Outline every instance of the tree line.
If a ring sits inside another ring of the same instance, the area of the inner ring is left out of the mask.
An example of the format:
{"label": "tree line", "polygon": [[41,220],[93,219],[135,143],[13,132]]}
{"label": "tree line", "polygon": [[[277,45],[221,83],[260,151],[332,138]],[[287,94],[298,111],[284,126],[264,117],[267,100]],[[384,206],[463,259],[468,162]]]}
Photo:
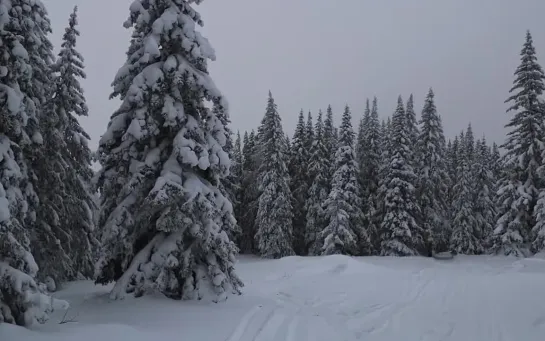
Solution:
{"label": "tree line", "polygon": [[282,130],[280,116],[270,92],[265,115],[256,132],[238,134],[231,154],[235,164],[229,181],[230,193],[239,227],[238,234],[234,237],[242,252],[275,258],[292,255],[325,255],[329,254],[399,256],[431,255],[435,252],[448,251],[471,255],[487,253],[526,256],[542,251],[545,245],[545,166],[545,135],[544,72],[538,63],[531,33],[527,32],[510,97],[506,101],[514,114],[506,126],[511,130],[504,145],[489,144],[485,137],[475,137],[471,124],[454,139],[445,139],[441,117],[437,110],[433,89],[429,90],[419,119],[416,115],[412,93],[406,103],[399,95],[395,112],[383,120],[379,119],[377,97],[368,102],[356,130],[352,126],[352,113],[348,105],[344,109],[340,126],[333,126],[333,108],[318,112],[315,124],[311,113],[300,112],[293,138],[289,139]]}

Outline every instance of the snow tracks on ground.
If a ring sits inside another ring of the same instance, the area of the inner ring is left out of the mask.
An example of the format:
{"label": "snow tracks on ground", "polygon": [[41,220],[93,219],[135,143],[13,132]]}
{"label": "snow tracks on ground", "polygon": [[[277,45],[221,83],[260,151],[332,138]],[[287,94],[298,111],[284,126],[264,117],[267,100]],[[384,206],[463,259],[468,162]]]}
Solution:
{"label": "snow tracks on ground", "polygon": [[545,300],[539,288],[545,286],[545,262],[529,260],[517,260],[498,257],[474,257],[460,256],[453,260],[441,261],[425,258],[394,258],[384,257],[354,258],[342,256],[308,258],[290,257],[275,261],[242,262],[243,276],[253,278],[246,294],[265,297],[274,302],[249,311],[228,341],[269,340],[273,341],[298,340],[386,340],[454,340],[542,340],[545,333]]}
{"label": "snow tracks on ground", "polygon": [[259,305],[252,308],[243,316],[238,325],[227,341],[312,341],[331,340],[348,341],[355,340],[355,338],[343,335],[346,331],[342,323],[338,318],[326,312],[303,305],[293,301],[290,296],[284,293],[279,293],[276,304],[264,305]]}
{"label": "snow tracks on ground", "polygon": [[57,324],[63,317],[55,314],[47,325],[30,330],[0,324],[0,341],[53,341],[129,339],[136,341],[179,340],[242,341],[390,341],[395,340],[414,341],[506,341],[510,340],[543,341],[545,333],[545,261],[541,259],[512,259],[501,257],[481,257],[459,256],[452,260],[442,261],[418,257],[410,258],[329,256],[325,257],[288,257],[278,260],[265,260],[254,257],[241,257],[236,269],[246,285],[242,296],[232,296],[225,302],[217,304],[204,301],[174,301],[158,295],[150,295],[136,299],[129,297],[122,301],[110,302],[107,293],[109,288],[94,286],[92,282],[80,282],[67,285],[55,295],[59,298],[69,300],[71,304],[70,316],[76,316],[75,323]]}

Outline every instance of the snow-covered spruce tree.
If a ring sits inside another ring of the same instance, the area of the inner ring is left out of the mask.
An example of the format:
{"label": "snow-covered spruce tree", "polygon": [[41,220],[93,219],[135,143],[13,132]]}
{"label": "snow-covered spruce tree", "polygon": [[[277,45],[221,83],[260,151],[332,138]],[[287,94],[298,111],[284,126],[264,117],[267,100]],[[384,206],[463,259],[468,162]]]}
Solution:
{"label": "snow-covered spruce tree", "polygon": [[543,188],[543,176],[539,171],[543,164],[542,152],[545,141],[545,134],[543,124],[545,117],[545,112],[539,102],[545,88],[544,82],[545,76],[543,70],[537,61],[536,53],[530,32],[526,32],[526,39],[521,52],[521,64],[516,68],[514,85],[510,91],[511,95],[506,101],[512,103],[507,112],[513,111],[516,113],[505,127],[511,129],[505,142],[502,147],[505,151],[503,158],[503,164],[506,170],[501,180],[498,196],[497,206],[499,218],[496,223],[494,243],[493,247],[496,252],[508,255],[525,256],[529,244],[533,243],[532,248],[534,252],[541,249],[540,242],[531,236],[539,236],[542,229],[541,224],[536,225],[536,217],[544,217],[542,212],[545,205],[541,204],[536,208],[539,193]]}
{"label": "snow-covered spruce tree", "polygon": [[364,125],[365,116],[360,119],[358,126],[356,139],[355,148],[356,159],[359,165],[362,158],[360,153],[363,149],[361,146],[363,145],[363,141],[364,131],[365,123]]}
{"label": "snow-covered spruce tree", "polygon": [[492,145],[490,155],[490,160],[491,170],[494,178],[497,182],[500,179],[503,171],[501,156],[498,145],[494,142]]}
{"label": "snow-covered spruce tree", "polygon": [[48,29],[49,22],[46,17],[46,10],[40,1],[0,1],[0,198],[0,323],[9,323],[28,326],[35,322],[44,322],[53,308],[67,304],[47,297],[43,286],[39,285],[35,280],[39,270],[32,254],[33,250],[30,245],[31,228],[35,220],[36,195],[31,182],[30,161],[35,154],[27,152],[36,147],[36,141],[41,143],[41,137],[38,132],[39,109],[43,98],[35,96],[41,70],[36,69],[36,79],[33,78],[34,64],[41,43],[47,45],[47,41],[39,40],[44,37],[34,30]]}
{"label": "snow-covered spruce tree", "polygon": [[[307,115],[307,118],[305,132],[305,139],[306,147],[307,151],[310,151],[312,147],[314,140],[315,133],[314,130],[313,120],[312,113],[309,111]],[[310,156],[306,158],[310,159]]]}
{"label": "snow-covered spruce tree", "polygon": [[306,217],[305,240],[306,254],[313,256],[321,254],[321,247],[319,235],[326,226],[325,214],[323,206],[329,194],[330,180],[327,176],[328,165],[328,153],[325,145],[324,136],[324,129],[322,117],[322,111],[319,112],[314,132],[314,140],[310,152],[310,162],[308,168],[308,174],[312,182],[308,192],[306,203]]}
{"label": "snow-covered spruce tree", "polygon": [[[333,114],[331,106],[329,105],[326,112],[326,117],[324,121],[324,145],[327,151],[329,160],[328,165],[329,165],[328,169],[327,178],[331,179],[335,170],[334,167],[335,160],[335,156],[337,149],[337,138],[335,132],[335,128],[333,120]],[[328,194],[331,188],[328,188]]]}
{"label": "snow-covered spruce tree", "polygon": [[237,233],[235,241],[239,249],[242,236],[242,230],[238,218],[242,216],[241,206],[242,200],[242,187],[243,165],[242,142],[240,132],[237,132],[235,142],[232,151],[230,173],[229,177],[231,185],[231,197],[230,199],[233,205],[233,209],[234,215],[237,220]]}
{"label": "snow-covered spruce tree", "polygon": [[460,143],[459,136],[455,136],[455,137],[447,150],[447,166],[448,174],[450,181],[447,194],[447,211],[450,223],[453,219],[453,206],[455,198],[454,185],[458,180],[458,176],[457,172],[459,160],[458,156],[460,148]]}
{"label": "snow-covered spruce tree", "polygon": [[484,249],[488,249],[496,218],[495,197],[495,191],[496,185],[494,176],[492,170],[492,165],[490,162],[490,150],[487,145],[485,137],[476,143],[475,160],[473,165],[474,185],[475,183],[474,194],[475,195],[473,208],[480,239]]}
{"label": "snow-covered spruce tree", "polygon": [[474,143],[472,134],[469,127],[460,146],[458,156],[459,160],[457,174],[458,172],[458,179],[454,186],[455,196],[453,206],[453,212],[452,231],[450,248],[458,253],[467,254],[479,254],[483,252],[482,242],[478,224],[474,212],[474,180],[472,168]]}
{"label": "snow-covered spruce tree", "polygon": [[363,184],[363,175],[362,171],[366,163],[365,156],[365,152],[367,148],[365,138],[367,134],[366,130],[368,126],[370,118],[370,106],[369,99],[366,100],[366,105],[363,116],[359,121],[358,130],[355,146],[356,159],[358,163],[360,172],[359,178],[361,183]]}
{"label": "snow-covered spruce tree", "polygon": [[[60,246],[59,240],[48,230],[44,219],[55,216],[57,212],[44,209],[40,202],[44,198],[38,190],[43,188],[45,183],[51,182],[47,174],[43,174],[39,168],[44,158],[42,147],[44,138],[41,129],[43,129],[41,122],[47,100],[50,96],[52,73],[50,68],[54,58],[52,45],[48,38],[51,29],[45,6],[40,1],[19,0],[6,3],[6,12],[9,17],[9,31],[20,36],[18,40],[23,48],[14,52],[25,54],[28,69],[24,71],[32,74],[29,82],[19,82],[20,90],[24,93],[23,100],[28,118],[25,129],[31,138],[31,143],[20,144],[27,163],[28,183],[26,188],[23,192],[28,206],[27,220],[25,222],[25,228],[29,231],[30,245],[37,263],[43,268],[46,263],[55,264],[56,259],[60,262],[68,261],[66,254]],[[52,258],[56,256],[61,256],[55,259],[50,259],[41,255],[47,250],[53,250]],[[37,279],[44,279],[49,271],[45,268],[37,274]],[[66,264],[61,262],[59,266]]]}
{"label": "snow-covered spruce tree", "polygon": [[[417,146],[419,135],[420,135],[417,118],[414,108],[414,101],[413,94],[411,94],[407,102],[406,107],[406,116],[408,128],[409,130],[408,135],[411,146]],[[413,150],[413,154],[411,162],[412,167],[414,168],[418,167],[418,159],[420,158],[418,154],[419,150],[417,148]]]}
{"label": "snow-covered spruce tree", "polygon": [[372,107],[370,111],[369,117],[366,121],[366,126],[363,137],[365,149],[362,153],[362,157],[366,163],[360,163],[360,177],[361,189],[363,201],[364,223],[373,244],[373,251],[377,253],[380,248],[380,237],[378,233],[378,228],[382,220],[377,214],[378,203],[379,175],[381,164],[382,139],[380,123],[378,117],[378,107],[377,98],[375,97],[372,103]]}
{"label": "snow-covered spruce tree", "polygon": [[[219,189],[220,181],[228,175],[230,162],[224,149],[228,132],[218,113],[227,117],[227,103],[215,86],[207,71],[207,61],[215,58],[214,51],[206,39],[195,28],[195,24],[202,25],[202,20],[189,1],[155,0],[135,0],[131,6],[130,16],[124,26],[134,28],[134,36],[127,61],[115,77],[113,96],[119,96],[122,101],[120,108],[113,114],[107,130],[100,140],[101,170],[98,182],[102,195],[102,207],[99,221],[102,233],[101,257],[97,263],[97,283],[104,284],[117,281],[109,297],[113,299],[124,297],[129,292],[139,297],[152,289],[174,299],[189,299],[200,298],[209,293],[217,300],[225,299],[228,292],[239,293],[242,285],[234,270],[236,247],[228,237],[230,225],[225,223],[232,214],[232,206]],[[206,100],[214,103],[215,110],[208,109]]]}
{"label": "snow-covered spruce tree", "polygon": [[291,203],[292,199],[290,188],[290,178],[286,162],[286,141],[277,107],[270,91],[265,115],[261,123],[260,152],[261,161],[258,172],[258,178],[260,195],[256,220],[257,231],[255,236],[255,240],[260,256],[267,258],[279,258],[295,254],[292,245],[293,239],[292,222],[293,216]]}
{"label": "snow-covered spruce tree", "polygon": [[386,185],[388,180],[386,176],[389,169],[389,164],[391,145],[390,146],[391,125],[390,116],[386,120],[382,120],[381,126],[380,151],[380,162],[378,174],[378,184],[376,204],[377,216],[377,221],[379,225],[379,235],[374,244],[379,244],[377,249],[380,253],[382,243],[381,239],[383,235],[381,228],[386,212],[386,202],[385,200],[387,189]]}
{"label": "snow-covered spruce tree", "polygon": [[213,109],[213,114],[221,123],[220,127],[224,127],[226,139],[223,148],[224,152],[226,152],[230,161],[229,175],[221,179],[219,186],[218,186],[223,196],[228,199],[228,201],[231,206],[230,208],[222,210],[223,214],[223,226],[228,235],[229,239],[237,244],[242,233],[241,229],[235,217],[235,208],[238,204],[236,195],[239,188],[239,178],[234,175],[233,170],[237,161],[234,155],[233,147],[234,148],[232,137],[233,134],[229,126],[231,122],[219,102],[214,104]]}
{"label": "snow-covered spruce tree", "polygon": [[[309,111],[307,115],[306,127],[305,132],[305,149],[307,150],[306,161],[307,168],[310,163],[311,156],[310,153],[311,150],[314,142],[315,137],[315,133],[314,128],[313,119],[311,111]],[[307,189],[308,187],[309,189],[312,184],[313,180],[309,177],[307,177]]]}
{"label": "snow-covered spruce tree", "polygon": [[437,251],[446,249],[449,243],[450,233],[446,203],[449,180],[447,171],[445,139],[442,124],[436,109],[433,90],[430,89],[426,98],[421,117],[419,134],[416,147],[419,153],[417,172],[418,179],[417,192],[418,203],[421,208],[420,221],[424,234],[429,252],[433,249]]}
{"label": "snow-covered spruce tree", "polygon": [[418,225],[414,215],[418,212],[418,205],[415,193],[416,175],[410,163],[412,155],[408,137],[409,130],[401,96],[399,96],[397,108],[392,117],[390,142],[389,165],[386,171],[384,184],[385,188],[385,213],[381,228],[382,238],[381,255],[390,256],[407,256],[416,255],[424,250],[424,243],[421,226]]}
{"label": "snow-covered spruce tree", "polygon": [[34,161],[34,169],[43,180],[36,188],[40,201],[33,245],[36,245],[36,259],[42,271],[42,276],[48,276],[57,282],[82,278],[92,278],[94,270],[94,251],[99,245],[94,236],[95,216],[97,209],[91,182],[94,175],[91,165],[91,151],[88,146],[89,136],[79,124],[78,117],[88,116],[88,110],[79,78],[85,78],[83,58],[76,49],[76,41],[79,34],[77,27],[77,8],[74,8],[69,20],[69,24],[64,33],[60,52],[57,61],[50,67],[55,76],[51,89],[51,95],[40,119],[40,126],[44,139],[42,152]]}
{"label": "snow-covered spruce tree", "polygon": [[299,255],[303,254],[304,244],[304,231],[306,224],[306,215],[305,204],[308,192],[308,157],[309,153],[307,139],[307,131],[304,119],[303,110],[301,110],[299,114],[298,120],[293,137],[291,145],[289,164],[290,182],[290,188],[292,195],[293,223],[293,245],[295,253]]}
{"label": "snow-covered spruce tree", "polygon": [[360,185],[362,201],[362,209],[365,213],[365,207],[367,199],[365,187],[365,173],[367,163],[366,156],[367,156],[366,152],[368,148],[367,143],[367,132],[370,119],[370,104],[369,99],[366,99],[366,105],[364,111],[363,117],[359,120],[358,131],[356,136],[355,147],[354,145],[356,159],[358,166],[358,180]]}
{"label": "snow-covered spruce tree", "polygon": [[342,117],[342,121],[339,131],[338,147],[335,162],[335,171],[331,180],[331,190],[324,205],[326,217],[328,224],[319,236],[323,255],[339,254],[358,255],[366,255],[370,253],[371,247],[369,236],[363,225],[363,213],[361,209],[361,195],[358,180],[358,169],[354,149],[354,133],[351,122],[352,117],[349,107],[346,106]]}
{"label": "snow-covered spruce tree", "polygon": [[368,160],[367,160],[369,145],[368,146],[369,140],[368,136],[369,134],[369,126],[371,118],[371,112],[369,99],[366,100],[366,105],[363,116],[360,120],[359,124],[357,137],[355,147],[356,159],[358,163],[358,172],[359,170],[358,179],[360,183],[363,198],[367,200],[365,195],[363,195],[366,191],[366,186],[365,182],[366,178],[366,169],[368,164]]}
{"label": "snow-covered spruce tree", "polygon": [[243,155],[243,173],[241,183],[242,184],[241,214],[238,221],[242,231],[240,245],[241,252],[250,254],[257,251],[254,241],[255,237],[255,219],[257,212],[257,202],[259,195],[257,184],[257,165],[256,161],[257,155],[257,149],[255,132],[252,130],[250,134],[245,133],[242,153]]}
{"label": "snow-covered spruce tree", "polygon": [[470,166],[470,168],[473,164],[475,160],[475,152],[476,148],[475,143],[475,139],[471,123],[469,123],[464,135],[465,139],[465,146],[464,157],[468,158]]}

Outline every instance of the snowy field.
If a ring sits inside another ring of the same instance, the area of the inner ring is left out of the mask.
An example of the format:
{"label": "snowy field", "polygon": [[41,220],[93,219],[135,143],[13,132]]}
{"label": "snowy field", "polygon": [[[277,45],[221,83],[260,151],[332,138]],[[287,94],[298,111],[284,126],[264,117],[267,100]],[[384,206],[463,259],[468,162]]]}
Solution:
{"label": "snowy field", "polygon": [[290,257],[279,260],[263,260],[251,257],[241,257],[237,269],[246,284],[243,296],[230,297],[227,302],[217,304],[206,302],[184,302],[174,301],[158,296],[111,302],[107,297],[108,287],[95,286],[90,282],[71,283],[55,295],[72,302],[68,317],[77,315],[73,323],[58,324],[63,314],[53,316],[48,324],[29,330],[5,324],[0,325],[0,341],[107,341],[111,340],[152,341],[172,340],[191,341],[308,341],[396,340],[519,341],[545,340],[545,260],[462,256],[450,261],[438,261],[426,258],[353,258],[342,256],[308,258]]}

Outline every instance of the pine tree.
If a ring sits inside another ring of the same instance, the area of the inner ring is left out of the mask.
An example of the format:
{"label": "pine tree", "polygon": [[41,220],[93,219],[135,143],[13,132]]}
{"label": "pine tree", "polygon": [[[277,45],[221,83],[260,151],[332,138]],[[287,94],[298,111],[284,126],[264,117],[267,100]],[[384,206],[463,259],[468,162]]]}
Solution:
{"label": "pine tree", "polygon": [[0,1],[0,103],[0,184],[0,324],[4,322],[28,326],[35,322],[44,322],[51,311],[61,303],[46,296],[44,288],[35,281],[39,270],[32,254],[39,245],[30,243],[35,223],[38,202],[33,183],[36,179],[31,167],[31,161],[41,149],[42,137],[38,129],[42,106],[46,100],[44,78],[48,76],[45,72],[51,46],[45,35],[50,31],[46,10],[41,2],[25,0]]}
{"label": "pine tree", "polygon": [[[307,166],[307,175],[308,173],[308,166],[310,165],[311,157],[310,153],[315,139],[315,134],[312,114],[309,110],[307,117],[305,132],[305,148],[307,152],[306,157],[305,163]],[[307,190],[312,185],[313,179],[307,176]],[[306,215],[306,210],[305,213]]]}
{"label": "pine tree", "polygon": [[458,180],[454,186],[454,190],[456,194],[453,206],[454,211],[452,225],[451,249],[463,254],[481,254],[483,250],[476,218],[474,214],[474,192],[473,188],[474,182],[472,167],[474,142],[470,127],[462,139],[458,155],[459,159],[457,174],[458,172]]}
{"label": "pine tree", "polygon": [[360,187],[357,179],[358,169],[354,149],[354,134],[351,122],[352,117],[349,107],[346,105],[339,132],[338,148],[336,154],[335,171],[331,180],[331,190],[324,204],[328,224],[320,235],[322,247],[322,254],[326,255],[335,254],[361,255],[370,253],[371,247],[369,236],[363,226],[363,214],[361,210]]}
{"label": "pine tree", "polygon": [[495,222],[496,215],[495,202],[495,191],[496,186],[492,168],[490,150],[487,145],[485,137],[477,143],[476,152],[473,172],[474,176],[475,194],[473,213],[475,217],[480,239],[482,244],[485,249],[489,248],[490,238],[492,234]]}
{"label": "pine tree", "polygon": [[460,148],[460,143],[459,136],[455,136],[447,153],[447,163],[448,175],[450,180],[447,195],[447,210],[449,221],[453,221],[453,207],[455,198],[454,185],[458,180],[458,176],[457,172],[459,160],[458,156]]}
{"label": "pine tree", "polygon": [[239,234],[236,238],[236,245],[240,248],[242,236],[242,230],[241,225],[239,219],[242,216],[243,212],[241,209],[242,201],[242,189],[243,167],[243,162],[242,145],[241,136],[239,131],[237,131],[235,142],[232,150],[232,154],[230,172],[230,176],[232,187],[231,201],[233,205],[233,209],[234,215],[237,220],[238,227],[237,229]]}
{"label": "pine tree", "polygon": [[367,160],[365,160],[365,154],[367,149],[366,142],[367,144],[366,138],[368,134],[367,131],[369,124],[371,112],[370,107],[369,99],[367,99],[363,117],[360,120],[358,128],[357,140],[355,145],[356,159],[358,163],[360,171],[360,182],[363,186],[363,182],[364,176],[362,170],[364,170]]}
{"label": "pine tree", "polygon": [[469,123],[467,128],[465,132],[465,155],[468,159],[470,167],[472,166],[475,160],[475,152],[476,148],[475,144],[475,140],[471,123]]}
{"label": "pine tree", "polygon": [[291,182],[290,183],[290,188],[292,195],[293,221],[293,244],[295,253],[299,255],[303,254],[304,244],[304,231],[306,224],[306,215],[305,204],[308,191],[308,159],[309,151],[307,148],[308,144],[307,137],[307,128],[305,125],[303,110],[299,112],[298,122],[293,137],[290,151],[289,170]]}
{"label": "pine tree", "polygon": [[432,249],[439,250],[447,247],[450,236],[446,201],[449,181],[447,170],[445,139],[442,124],[435,105],[433,89],[430,89],[426,98],[420,123],[420,132],[417,138],[416,148],[419,154],[418,163],[418,176],[417,197],[421,208],[420,223],[424,231],[429,253]]}
{"label": "pine tree", "polygon": [[252,130],[250,134],[245,133],[242,153],[243,155],[243,174],[241,182],[242,186],[241,213],[239,220],[239,224],[242,231],[240,246],[242,252],[251,254],[257,251],[254,241],[255,237],[255,223],[257,212],[257,202],[259,195],[257,184],[257,165],[256,161],[257,155],[257,149],[255,132]]}
{"label": "pine tree", "polygon": [[[191,1],[137,0],[131,5],[130,17],[124,25],[134,29],[128,59],[115,77],[113,96],[119,96],[122,101],[120,108],[112,115],[108,128],[99,142],[102,168],[98,181],[102,196],[102,207],[99,223],[102,234],[102,246],[100,258],[97,264],[97,283],[103,284],[117,281],[110,296],[114,299],[133,293],[138,296],[155,289],[172,299],[199,299],[209,292],[214,294],[214,300],[224,300],[229,291],[239,294],[242,283],[234,271],[236,245],[228,238],[233,221],[232,206],[220,189],[221,182],[229,173],[230,159],[224,149],[228,138],[228,130],[223,119],[228,118],[228,106],[207,72],[207,61],[215,58],[212,48],[194,27],[203,24],[199,14],[193,9]],[[213,102],[214,110],[207,109],[206,101]]]}
{"label": "pine tree", "polygon": [[293,238],[292,221],[293,217],[292,208],[292,197],[290,189],[290,179],[285,156],[286,149],[285,138],[277,108],[270,91],[266,112],[261,124],[261,130],[262,134],[260,139],[261,149],[261,162],[259,166],[258,177],[260,194],[256,222],[257,230],[255,239],[260,256],[267,258],[279,258],[295,254],[292,246]]}
{"label": "pine tree", "polygon": [[418,208],[415,193],[416,176],[410,162],[412,156],[409,144],[409,130],[401,96],[399,96],[397,107],[391,122],[391,132],[389,146],[390,150],[389,157],[389,166],[385,173],[385,214],[381,227],[382,237],[381,254],[387,256],[409,256],[418,254],[423,248],[424,241],[422,237],[422,231],[415,218]]}
{"label": "pine tree", "polygon": [[[412,93],[407,101],[406,108],[406,114],[408,130],[408,134],[409,142],[411,146],[417,146],[420,133],[419,131],[417,118],[416,114],[414,110],[414,101]],[[418,153],[418,149],[413,150],[413,156],[411,162],[411,164],[415,169],[418,165],[419,156]]]}
{"label": "pine tree", "polygon": [[366,127],[363,132],[363,144],[365,149],[362,153],[362,159],[366,161],[360,164],[360,179],[363,202],[364,224],[370,236],[373,246],[374,251],[380,250],[380,237],[378,231],[378,227],[382,221],[378,215],[378,204],[377,206],[380,177],[382,141],[381,131],[381,127],[378,116],[378,107],[377,98],[375,97],[372,103],[372,107],[369,113],[369,118],[365,119],[366,123]]}
{"label": "pine tree", "polygon": [[[315,137],[315,136],[312,113],[309,110],[307,117],[305,133],[305,147],[307,151],[310,151],[312,147]],[[310,157],[307,157],[308,160],[310,160]]]}
{"label": "pine tree", "polygon": [[337,150],[337,140],[335,134],[335,129],[333,119],[333,114],[331,106],[328,106],[326,113],[326,117],[324,121],[324,130],[323,134],[324,146],[326,150],[328,157],[327,170],[326,177],[329,182],[327,191],[328,195],[331,190],[331,179],[335,170],[334,166],[335,160],[335,154]]}
{"label": "pine tree", "polygon": [[306,204],[306,216],[305,239],[306,253],[309,255],[320,255],[322,246],[318,237],[321,232],[326,226],[325,214],[323,204],[326,200],[329,193],[328,191],[330,179],[327,178],[328,160],[329,155],[325,145],[324,136],[324,128],[322,118],[322,113],[320,110],[315,128],[314,141],[310,150],[310,160],[308,170],[309,177],[312,181],[311,185],[308,192]]}
{"label": "pine tree", "polygon": [[[521,63],[516,70],[514,85],[510,91],[511,95],[506,101],[512,103],[507,112],[514,111],[514,115],[506,127],[511,129],[503,146],[505,153],[502,159],[506,172],[501,180],[497,205],[499,216],[496,225],[494,250],[503,254],[521,256],[526,254],[527,244],[532,242],[531,234],[532,230],[534,236],[539,236],[542,228],[536,221],[537,217],[542,217],[543,204],[536,206],[539,193],[543,187],[543,177],[539,171],[543,164],[543,158],[541,154],[545,140],[543,123],[545,118],[545,112],[539,102],[545,88],[543,70],[537,61],[536,53],[530,32],[526,32],[526,39],[521,52]],[[537,251],[541,243],[534,238],[532,251]]]}
{"label": "pine tree", "polygon": [[94,173],[91,167],[91,151],[88,146],[89,136],[78,122],[78,117],[88,116],[88,109],[78,78],[85,78],[83,58],[76,50],[76,42],[79,32],[76,27],[77,23],[77,6],[70,16],[69,24],[65,31],[58,60],[50,67],[56,77],[52,85],[52,93],[39,124],[44,136],[43,153],[36,159],[34,168],[44,178],[48,178],[36,189],[40,199],[35,240],[35,244],[40,245],[36,249],[36,259],[42,271],[42,275],[51,277],[56,282],[76,279],[81,277],[92,278],[94,270],[94,252],[98,243],[94,237],[95,213],[97,209],[91,183]]}
{"label": "pine tree", "polygon": [[361,161],[363,157],[362,155],[362,151],[364,150],[363,146],[364,142],[363,140],[364,136],[365,122],[365,116],[360,119],[358,127],[356,140],[355,147],[356,160],[358,161],[358,165],[359,164],[363,163]]}
{"label": "pine tree", "polygon": [[382,230],[382,225],[386,212],[386,205],[387,181],[388,181],[387,176],[390,166],[389,166],[391,146],[391,122],[389,116],[387,120],[383,120],[381,124],[380,163],[378,174],[378,184],[376,206],[378,222],[379,226],[378,238],[376,238],[374,243],[377,247],[377,251],[381,252],[382,238],[384,234]]}
{"label": "pine tree", "polygon": [[501,177],[502,173],[502,166],[501,162],[502,162],[500,153],[498,145],[494,142],[491,149],[490,158],[491,170],[494,178],[497,182]]}

